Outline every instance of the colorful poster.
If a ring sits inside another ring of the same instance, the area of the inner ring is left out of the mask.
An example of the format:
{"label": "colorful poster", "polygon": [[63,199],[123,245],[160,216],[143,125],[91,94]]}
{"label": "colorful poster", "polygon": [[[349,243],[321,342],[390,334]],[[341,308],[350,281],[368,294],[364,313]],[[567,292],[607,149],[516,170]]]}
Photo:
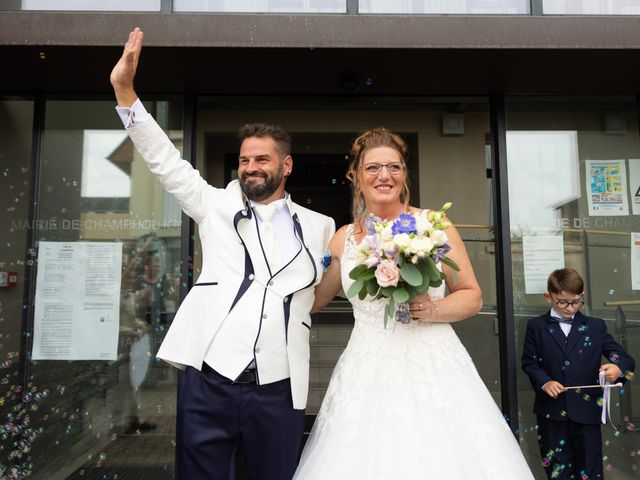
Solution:
{"label": "colorful poster", "polygon": [[586,187],[588,195],[589,215],[596,216],[621,216],[629,214],[627,194],[626,171],[624,160],[586,160]]}
{"label": "colorful poster", "polygon": [[640,159],[629,159],[629,180],[630,190],[632,205],[632,215],[640,215]]}
{"label": "colorful poster", "polygon": [[564,248],[562,235],[541,235],[537,236],[522,236],[525,289],[526,294],[540,294],[547,292],[547,280],[550,273],[554,270],[564,268]]}
{"label": "colorful poster", "polygon": [[36,284],[32,360],[116,360],[119,329],[119,305],[121,281],[122,244],[118,242],[53,242],[41,241],[39,245]]}

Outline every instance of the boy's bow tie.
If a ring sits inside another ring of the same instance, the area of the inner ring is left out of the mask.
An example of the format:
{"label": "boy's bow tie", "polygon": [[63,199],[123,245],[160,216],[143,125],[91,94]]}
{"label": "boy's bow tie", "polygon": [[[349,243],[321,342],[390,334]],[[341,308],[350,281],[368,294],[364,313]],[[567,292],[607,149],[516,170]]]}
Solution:
{"label": "boy's bow tie", "polygon": [[559,323],[561,323],[572,324],[573,320],[573,318],[560,318],[552,316],[551,317],[552,321]]}

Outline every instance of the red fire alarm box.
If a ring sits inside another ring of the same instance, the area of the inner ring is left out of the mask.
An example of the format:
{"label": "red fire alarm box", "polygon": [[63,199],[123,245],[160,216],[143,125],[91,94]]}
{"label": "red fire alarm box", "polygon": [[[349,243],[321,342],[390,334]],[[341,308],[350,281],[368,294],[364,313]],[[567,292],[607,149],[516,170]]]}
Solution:
{"label": "red fire alarm box", "polygon": [[0,271],[0,288],[13,288],[17,286],[17,272],[8,272]]}

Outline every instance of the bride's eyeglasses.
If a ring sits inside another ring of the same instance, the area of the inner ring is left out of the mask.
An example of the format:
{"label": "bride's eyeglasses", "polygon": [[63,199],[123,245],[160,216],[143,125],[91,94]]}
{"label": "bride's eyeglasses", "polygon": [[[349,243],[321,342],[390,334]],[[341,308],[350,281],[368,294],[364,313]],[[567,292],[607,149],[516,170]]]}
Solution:
{"label": "bride's eyeglasses", "polygon": [[383,167],[386,167],[389,174],[394,175],[399,175],[404,169],[404,165],[399,162],[393,162],[385,164],[373,163],[363,164],[362,167],[366,174],[373,176],[379,174]]}

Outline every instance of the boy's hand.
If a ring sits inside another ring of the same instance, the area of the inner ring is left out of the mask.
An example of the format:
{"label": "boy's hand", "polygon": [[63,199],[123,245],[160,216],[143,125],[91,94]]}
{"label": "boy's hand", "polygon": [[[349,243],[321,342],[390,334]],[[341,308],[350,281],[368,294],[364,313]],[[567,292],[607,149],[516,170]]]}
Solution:
{"label": "boy's hand", "polygon": [[600,367],[599,372],[605,372],[605,379],[611,382],[615,382],[619,378],[622,376],[622,371],[617,365],[609,363],[610,364],[604,364]]}
{"label": "boy's hand", "polygon": [[558,395],[566,391],[565,387],[557,381],[551,381],[548,382],[543,385],[542,390],[548,395],[554,399],[558,397]]}

